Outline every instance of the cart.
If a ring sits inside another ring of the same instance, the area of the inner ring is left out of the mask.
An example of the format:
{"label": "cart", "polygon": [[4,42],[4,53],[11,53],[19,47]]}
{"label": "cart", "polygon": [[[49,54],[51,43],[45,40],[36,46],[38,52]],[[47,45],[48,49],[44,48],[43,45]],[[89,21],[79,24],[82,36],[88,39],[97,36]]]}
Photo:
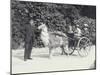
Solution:
{"label": "cart", "polygon": [[[64,47],[64,52],[66,55],[70,55],[73,54],[74,51],[77,50],[79,55],[79,56],[84,57],[88,55],[91,49],[91,43],[89,38],[87,37],[81,36],[83,37],[80,37],[76,44],[76,45],[73,46],[69,48],[67,44],[65,48]],[[70,38],[70,39],[75,40],[75,39]],[[66,49],[66,47],[67,47],[67,48]]]}

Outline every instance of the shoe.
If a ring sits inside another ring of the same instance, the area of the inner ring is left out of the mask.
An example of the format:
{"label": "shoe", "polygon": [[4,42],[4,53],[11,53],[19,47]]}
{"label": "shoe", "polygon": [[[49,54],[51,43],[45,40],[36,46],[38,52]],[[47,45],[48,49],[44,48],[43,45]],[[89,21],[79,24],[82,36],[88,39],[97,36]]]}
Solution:
{"label": "shoe", "polygon": [[32,60],[32,58],[27,58],[30,60]]}
{"label": "shoe", "polygon": [[24,59],[24,61],[27,61],[27,59]]}

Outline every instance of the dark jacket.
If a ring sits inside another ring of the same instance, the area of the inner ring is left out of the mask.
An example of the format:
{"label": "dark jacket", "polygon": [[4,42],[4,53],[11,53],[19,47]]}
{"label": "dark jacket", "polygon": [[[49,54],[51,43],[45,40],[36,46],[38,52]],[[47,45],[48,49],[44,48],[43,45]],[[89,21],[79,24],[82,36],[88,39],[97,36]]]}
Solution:
{"label": "dark jacket", "polygon": [[29,43],[34,41],[35,37],[35,27],[33,27],[29,24],[28,23],[25,27],[25,43]]}

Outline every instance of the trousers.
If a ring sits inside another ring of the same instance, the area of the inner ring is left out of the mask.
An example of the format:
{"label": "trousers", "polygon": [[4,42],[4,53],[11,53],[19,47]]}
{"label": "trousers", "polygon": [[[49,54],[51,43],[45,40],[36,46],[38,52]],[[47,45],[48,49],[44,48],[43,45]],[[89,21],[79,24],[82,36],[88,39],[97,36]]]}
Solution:
{"label": "trousers", "polygon": [[28,42],[25,43],[25,48],[24,55],[24,59],[27,59],[31,57],[32,48],[33,44],[31,40],[30,42],[26,43]]}

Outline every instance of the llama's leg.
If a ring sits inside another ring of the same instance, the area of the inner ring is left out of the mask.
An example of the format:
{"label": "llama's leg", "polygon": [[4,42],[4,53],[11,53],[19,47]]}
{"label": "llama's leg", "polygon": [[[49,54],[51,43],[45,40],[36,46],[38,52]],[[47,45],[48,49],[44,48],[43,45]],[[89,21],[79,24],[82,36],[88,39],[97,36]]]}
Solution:
{"label": "llama's leg", "polygon": [[52,48],[49,48],[49,58],[53,57],[52,56]]}
{"label": "llama's leg", "polygon": [[64,55],[64,52],[63,49],[61,55]]}
{"label": "llama's leg", "polygon": [[61,46],[61,51],[62,51],[61,55],[64,55],[64,46]]}

